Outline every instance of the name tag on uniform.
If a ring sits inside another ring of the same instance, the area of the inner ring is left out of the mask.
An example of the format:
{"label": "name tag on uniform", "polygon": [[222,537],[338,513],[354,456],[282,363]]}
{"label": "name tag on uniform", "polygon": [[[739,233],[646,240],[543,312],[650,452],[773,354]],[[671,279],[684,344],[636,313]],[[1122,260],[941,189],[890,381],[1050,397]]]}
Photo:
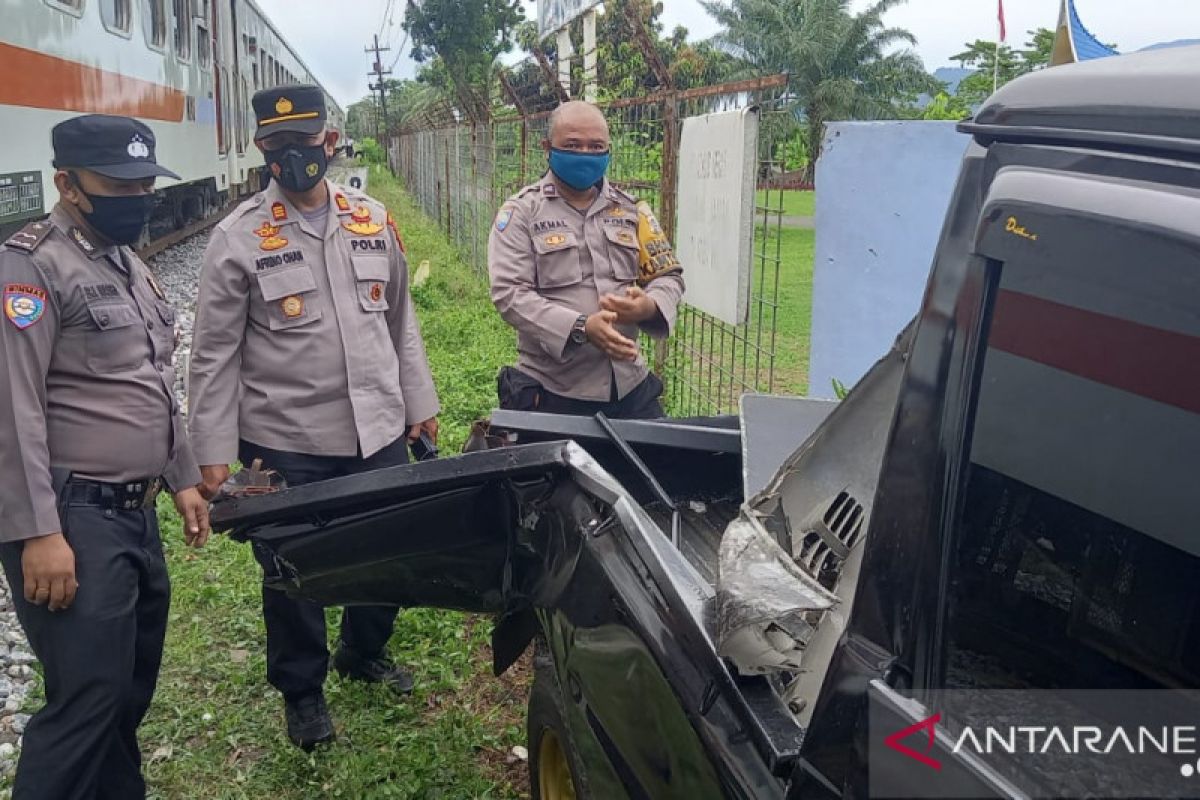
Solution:
{"label": "name tag on uniform", "polygon": [[350,241],[353,252],[385,252],[388,250],[386,240],[382,239],[355,239]]}

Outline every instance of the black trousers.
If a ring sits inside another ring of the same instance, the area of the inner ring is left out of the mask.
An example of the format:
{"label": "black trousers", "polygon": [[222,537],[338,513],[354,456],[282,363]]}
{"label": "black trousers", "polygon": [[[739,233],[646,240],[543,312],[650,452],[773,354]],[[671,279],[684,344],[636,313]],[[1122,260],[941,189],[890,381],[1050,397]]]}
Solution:
{"label": "black trousers", "polygon": [[[290,702],[321,692],[327,673],[329,657],[324,610],[320,604],[289,598],[284,592],[267,587],[266,580],[276,575],[276,567],[269,553],[255,546],[255,556],[264,571],[263,608],[267,645],[267,679]],[[408,463],[407,440],[403,436],[369,458],[319,456],[278,451],[245,441],[239,443],[239,460],[248,465],[256,458],[261,458],[264,466],[277,470],[291,487],[338,477]],[[391,606],[356,606],[343,609],[340,634],[341,645],[368,659],[382,654],[391,635],[399,609]]]}
{"label": "black trousers", "polygon": [[22,543],[0,544],[0,555],[18,617],[34,652],[43,665],[46,703],[31,719],[26,729],[12,797],[18,800],[121,800],[145,797],[137,730],[153,698],[160,667],[169,608],[170,587],[154,510],[114,511],[88,506],[67,506],[62,513],[65,535],[74,551],[78,592],[69,610],[53,612],[23,600]]}
{"label": "black trousers", "polygon": [[505,409],[580,416],[594,416],[598,411],[613,419],[656,419],[665,416],[659,400],[664,388],[660,379],[652,373],[623,398],[617,399],[615,377],[612,383],[612,395],[609,401],[592,401],[575,399],[553,393],[543,387],[537,380],[513,367],[504,367],[498,377],[498,396],[501,408]]}

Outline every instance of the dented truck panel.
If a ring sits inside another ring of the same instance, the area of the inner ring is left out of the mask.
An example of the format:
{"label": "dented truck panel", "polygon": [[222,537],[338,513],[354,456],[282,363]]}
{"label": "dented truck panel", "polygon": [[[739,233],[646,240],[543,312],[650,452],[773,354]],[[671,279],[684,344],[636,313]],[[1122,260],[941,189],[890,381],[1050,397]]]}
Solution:
{"label": "dented truck panel", "polygon": [[[837,407],[797,406],[792,453],[773,474],[743,469],[756,448],[733,419],[621,422],[497,412],[518,444],[216,504],[212,521],[272,555],[279,588],[324,603],[389,603],[453,608],[495,615],[495,668],[502,671],[536,638],[562,700],[571,747],[586,765],[588,794],[595,797],[867,797],[868,699],[882,702],[900,727],[954,680],[956,635],[978,623],[999,651],[1030,654],[1021,669],[1053,670],[1082,687],[1200,686],[1200,613],[1189,610],[1200,573],[1199,509],[1179,487],[1200,469],[1200,410],[1195,405],[1194,353],[1200,338],[1194,265],[1200,254],[1200,108],[1189,93],[1199,48],[1043,71],[1013,83],[961,130],[971,136],[919,312],[891,349]],[[1061,311],[1139,332],[1155,328],[1176,370],[1154,372],[1155,357],[1135,363],[1142,386],[1104,386],[1106,359],[1084,350],[1084,367],[1057,361],[1079,335],[1042,335],[1037,323]],[[1074,583],[1039,596],[1017,592],[1023,561],[1002,551],[1012,528],[1069,515],[1073,523],[1028,539],[1043,577]],[[1142,457],[1127,476],[1114,466],[1103,483],[1047,486],[1046,453],[1071,455],[1075,475],[1088,475],[1090,455]],[[966,768],[962,784],[1003,795],[1012,789],[981,763]],[[1041,459],[1013,446],[1041,405],[1044,400]],[[1049,509],[1040,517],[991,513],[1006,491]],[[1106,601],[1103,631],[1076,611]],[[1118,604],[1104,594],[1120,574],[1131,588]],[[1023,291],[1048,313],[1022,316]],[[1053,623],[1072,648],[1054,652]],[[1117,435],[1095,436],[1111,412]],[[1126,59],[1145,61],[1147,70],[1123,70]],[[778,465],[781,448],[773,441],[766,460]]]}

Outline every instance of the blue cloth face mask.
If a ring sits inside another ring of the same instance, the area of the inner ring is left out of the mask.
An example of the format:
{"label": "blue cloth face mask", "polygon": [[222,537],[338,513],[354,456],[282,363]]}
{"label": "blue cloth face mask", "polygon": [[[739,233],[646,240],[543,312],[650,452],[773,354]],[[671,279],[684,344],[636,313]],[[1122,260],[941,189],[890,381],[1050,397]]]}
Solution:
{"label": "blue cloth face mask", "polygon": [[549,156],[549,166],[554,175],[569,187],[581,191],[594,187],[604,176],[610,163],[610,153],[582,153],[551,148]]}

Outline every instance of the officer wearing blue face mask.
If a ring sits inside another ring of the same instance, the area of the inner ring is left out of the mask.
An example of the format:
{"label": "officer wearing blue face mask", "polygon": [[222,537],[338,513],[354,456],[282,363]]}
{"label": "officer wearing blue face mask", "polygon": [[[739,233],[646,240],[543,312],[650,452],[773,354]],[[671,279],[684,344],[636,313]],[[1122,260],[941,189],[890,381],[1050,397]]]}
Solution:
{"label": "officer wearing blue face mask", "polygon": [[518,331],[518,365],[503,368],[497,380],[501,408],[581,415],[602,411],[614,418],[649,418],[662,416],[660,380],[648,371],[636,341],[641,331],[657,339],[669,337],[684,288],[682,270],[648,204],[639,201],[612,185],[605,177],[611,159],[608,125],[597,106],[574,100],[557,107],[550,119],[546,149],[549,169],[542,180],[523,189],[505,203],[498,213],[489,238],[489,267],[492,300],[503,318]]}

